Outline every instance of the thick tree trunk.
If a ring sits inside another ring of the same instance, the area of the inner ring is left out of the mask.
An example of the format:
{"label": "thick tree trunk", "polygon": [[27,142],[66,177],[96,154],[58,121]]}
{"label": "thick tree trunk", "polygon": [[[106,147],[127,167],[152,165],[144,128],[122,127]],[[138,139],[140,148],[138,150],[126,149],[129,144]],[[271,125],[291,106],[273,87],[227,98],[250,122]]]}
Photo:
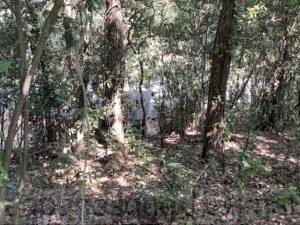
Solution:
{"label": "thick tree trunk", "polygon": [[[2,162],[3,169],[8,172],[11,159],[11,151],[13,147],[14,138],[16,134],[17,126],[19,119],[21,115],[22,109],[30,90],[31,82],[34,76],[39,65],[40,59],[44,48],[53,26],[57,20],[59,11],[62,5],[62,0],[56,0],[54,5],[49,15],[46,19],[44,25],[42,29],[40,38],[37,44],[33,58],[24,78],[21,86],[20,91],[9,128],[4,150],[4,154]],[[17,12],[16,17],[18,36],[21,45],[20,47],[20,51],[24,51],[22,45],[26,43],[20,41],[25,39],[23,29],[20,4],[17,4],[17,6],[14,11]],[[0,190],[0,225],[4,225],[5,208],[6,184],[4,183]],[[24,61],[24,65],[21,69],[25,71],[26,66]],[[21,53],[21,55],[25,55],[26,51]]]}
{"label": "thick tree trunk", "polygon": [[214,43],[214,48],[212,58],[212,64],[210,80],[209,84],[208,103],[206,115],[205,127],[204,134],[204,142],[202,154],[202,158],[207,158],[209,149],[214,145],[217,151],[221,152],[221,156],[223,155],[224,143],[223,136],[223,132],[222,128],[224,124],[224,113],[226,92],[228,76],[229,76],[231,58],[230,51],[230,45],[233,32],[234,22],[234,14],[235,0],[222,0],[222,8],[220,14],[218,27]]}
{"label": "thick tree trunk", "polygon": [[106,0],[106,18],[107,40],[107,52],[108,52],[106,64],[107,70],[105,80],[105,98],[107,109],[107,122],[108,128],[110,133],[114,135],[115,139],[121,144],[125,144],[125,140],[123,120],[122,105],[121,99],[123,91],[124,81],[123,72],[123,32],[124,28],[123,19],[121,11],[122,10],[121,5],[118,0]]}

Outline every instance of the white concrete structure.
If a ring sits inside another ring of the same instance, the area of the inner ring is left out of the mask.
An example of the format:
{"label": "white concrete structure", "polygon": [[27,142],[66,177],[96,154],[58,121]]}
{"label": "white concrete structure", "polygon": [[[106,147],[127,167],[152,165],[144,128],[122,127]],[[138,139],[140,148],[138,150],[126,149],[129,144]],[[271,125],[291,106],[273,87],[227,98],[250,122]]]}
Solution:
{"label": "white concrete structure", "polygon": [[[139,90],[132,89],[130,90],[126,90],[123,95],[124,99],[123,103],[124,107],[124,112],[125,120],[126,120],[138,126],[140,126],[142,122],[143,114],[143,113],[140,102],[140,95]],[[143,95],[144,103],[146,111],[146,132],[147,136],[151,136],[156,135],[158,134],[158,130],[157,115],[155,107],[155,92],[154,92],[150,90],[143,90]]]}

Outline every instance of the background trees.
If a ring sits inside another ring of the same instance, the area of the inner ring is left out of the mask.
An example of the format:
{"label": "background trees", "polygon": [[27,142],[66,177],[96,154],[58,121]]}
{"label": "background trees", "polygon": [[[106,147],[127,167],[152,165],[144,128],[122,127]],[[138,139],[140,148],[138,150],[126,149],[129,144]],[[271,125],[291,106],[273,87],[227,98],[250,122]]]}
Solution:
{"label": "background trees", "polygon": [[[126,154],[133,153],[140,157],[137,161],[145,167],[150,164],[150,159],[158,152],[164,156],[160,164],[169,174],[185,171],[184,167],[176,168],[164,162],[183,161],[170,153],[168,140],[180,135],[180,139],[171,149],[184,149],[187,156],[189,151],[179,143],[186,142],[196,148],[191,150],[194,158],[200,161],[203,156],[211,167],[215,154],[219,156],[216,164],[225,163],[224,143],[231,140],[230,133],[246,132],[250,138],[252,130],[281,134],[288,130],[294,132],[299,124],[299,18],[299,2],[292,0],[260,1],[243,0],[239,2],[210,0],[202,1],[195,0],[121,1],[114,0],[98,1],[87,0],[83,1],[56,0],[38,1],[4,0],[0,5],[0,112],[1,186],[2,218],[6,199],[12,199],[5,192],[7,180],[14,181],[20,176],[20,191],[26,181],[25,172],[28,158],[30,169],[35,168],[41,160],[45,166],[58,159],[64,165],[70,161],[78,163],[79,170],[72,176],[88,180],[86,175],[98,177],[94,173],[92,163],[100,162],[102,167],[110,161],[114,154],[120,147]],[[158,145],[156,138],[160,137],[161,148],[150,155],[143,147],[150,143],[147,130],[150,122],[156,125],[157,135],[151,143],[153,148]],[[141,111],[142,117],[134,123],[124,116],[124,111],[130,112],[130,104],[134,104]],[[93,153],[87,154],[87,160],[91,160],[86,173],[80,163],[89,142]],[[145,90],[151,90],[154,109],[150,116],[147,110]],[[136,102],[127,103],[124,92],[136,89],[139,97]],[[170,192],[188,188],[175,185],[171,188],[163,186]],[[19,176],[15,171],[16,164],[21,168]],[[229,165],[234,156],[228,154]],[[117,165],[126,165],[126,158]],[[243,155],[242,160],[250,158]],[[79,73],[83,79],[78,79]]]}

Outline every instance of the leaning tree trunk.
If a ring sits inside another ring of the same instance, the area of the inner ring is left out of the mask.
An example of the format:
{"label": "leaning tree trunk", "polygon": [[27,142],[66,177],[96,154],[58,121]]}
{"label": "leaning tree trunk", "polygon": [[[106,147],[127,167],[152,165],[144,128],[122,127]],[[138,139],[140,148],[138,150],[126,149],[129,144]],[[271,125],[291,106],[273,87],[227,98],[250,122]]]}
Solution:
{"label": "leaning tree trunk", "polygon": [[[30,89],[32,80],[38,68],[42,53],[52,28],[58,17],[59,11],[62,5],[62,0],[56,0],[54,5],[50,13],[44,22],[41,35],[36,47],[34,54],[28,69],[25,73],[26,66],[22,64],[22,70],[24,70],[24,75],[18,98],[14,110],[12,119],[10,124],[5,144],[3,157],[2,162],[2,166],[4,170],[8,173],[11,159],[11,153],[13,146],[14,138],[16,134],[18,121],[21,115],[22,110]],[[20,2],[19,1],[14,9],[14,12],[16,17],[17,29],[18,37],[21,44],[25,43],[24,38],[23,26],[22,22]],[[5,181],[0,189],[0,225],[3,225],[5,222],[5,208],[6,186]],[[23,46],[20,47],[21,52],[24,51]]]}
{"label": "leaning tree trunk", "polygon": [[105,78],[105,101],[107,108],[107,123],[109,132],[114,135],[115,138],[121,145],[125,144],[125,140],[122,107],[121,98],[123,91],[124,81],[123,72],[122,74],[123,66],[123,32],[124,28],[123,19],[121,11],[121,5],[118,0],[106,0],[106,19],[107,41],[107,57],[106,66],[107,70]]}
{"label": "leaning tree trunk", "polygon": [[[224,143],[223,136],[223,132],[222,128],[224,124],[224,114],[226,91],[228,77],[229,75],[231,58],[230,51],[230,45],[233,32],[234,20],[234,14],[235,0],[222,0],[222,8],[220,12],[219,21],[217,31],[214,42],[214,48],[212,58],[212,64],[210,80],[209,84],[208,103],[206,115],[205,127],[204,134],[204,142],[202,156],[205,160],[208,156],[208,152],[214,143],[214,145],[217,151],[221,152],[221,156],[223,156]],[[220,162],[224,163],[224,159]]]}
{"label": "leaning tree trunk", "polygon": [[270,113],[268,119],[268,121],[271,127],[273,127],[277,130],[278,127],[277,124],[281,119],[283,112],[283,105],[281,105],[283,101],[284,97],[284,84],[286,79],[285,76],[286,71],[285,70],[285,64],[290,60],[289,53],[289,33],[288,29],[289,15],[288,9],[287,0],[280,0],[280,3],[283,10],[282,16],[282,20],[283,38],[284,36],[281,56],[282,55],[280,63],[278,63],[278,66],[274,74],[274,79],[272,79],[273,83],[272,82],[270,107],[271,105]]}
{"label": "leaning tree trunk", "polygon": [[289,46],[291,46],[291,38],[292,34],[289,30],[289,25],[292,19],[289,17],[289,13],[287,4],[287,0],[280,0],[280,6],[282,10],[281,24],[282,26],[282,34],[283,38],[280,43],[281,43],[280,48],[279,57],[274,64],[272,72],[268,78],[264,88],[262,97],[259,103],[261,110],[263,116],[257,120],[260,122],[256,125],[256,129],[263,130],[261,131],[274,129],[278,132],[278,123],[281,119],[282,115],[284,111],[283,103],[285,92],[286,73],[285,68],[288,63],[291,59],[289,55]]}

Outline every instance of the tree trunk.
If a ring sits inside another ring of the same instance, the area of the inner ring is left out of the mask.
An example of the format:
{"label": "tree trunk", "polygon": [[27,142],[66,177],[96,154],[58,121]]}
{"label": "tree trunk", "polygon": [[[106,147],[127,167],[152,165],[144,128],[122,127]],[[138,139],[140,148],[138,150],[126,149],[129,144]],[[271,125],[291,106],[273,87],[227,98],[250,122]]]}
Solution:
{"label": "tree trunk", "polygon": [[123,91],[124,81],[123,72],[123,32],[124,28],[123,19],[121,11],[122,10],[121,5],[118,0],[106,0],[106,19],[107,41],[107,52],[108,52],[106,64],[107,71],[105,75],[105,101],[107,108],[107,123],[109,132],[114,135],[115,139],[122,145],[125,145],[125,140],[123,120],[122,105],[121,99]]}
{"label": "tree trunk", "polygon": [[165,75],[161,74],[161,86],[162,94],[160,102],[159,113],[159,124],[160,142],[160,147],[163,148],[165,147],[165,141],[164,143],[165,135],[165,116],[165,93],[164,80],[164,76]]}
{"label": "tree trunk", "polygon": [[1,108],[1,115],[0,113],[1,121],[1,127],[0,134],[1,132],[0,139],[0,148],[3,148],[3,141],[5,137],[4,138],[4,133],[5,117],[5,107],[4,104]]}
{"label": "tree trunk", "polygon": [[28,109],[28,104],[26,100],[24,103],[22,115],[23,117],[23,121],[24,125],[23,126],[24,130],[23,139],[23,149],[21,157],[20,174],[19,182],[18,187],[18,191],[17,196],[15,202],[15,208],[14,223],[15,225],[19,225],[20,223],[20,206],[22,202],[23,190],[28,180],[27,175],[27,165],[28,159],[29,139],[29,130]]}
{"label": "tree trunk", "polygon": [[280,56],[274,65],[274,70],[270,77],[270,78],[265,87],[262,99],[260,103],[263,113],[263,117],[260,123],[256,127],[257,129],[264,130],[274,129],[278,132],[278,123],[282,116],[283,110],[283,106],[279,104],[282,103],[284,98],[284,84],[286,80],[285,75],[285,64],[292,58],[289,56],[289,52],[290,40],[291,34],[289,34],[289,13],[287,4],[287,0],[280,0],[282,12],[281,24],[282,23],[283,38],[281,47]]}
{"label": "tree trunk", "polygon": [[300,118],[300,90],[298,90],[298,115]]}
{"label": "tree trunk", "polygon": [[141,126],[142,130],[142,136],[145,137],[147,131],[146,122],[146,116],[147,118],[146,110],[144,102],[144,98],[142,89],[144,78],[144,72],[143,61],[141,60],[139,60],[139,64],[141,73],[140,76],[139,89],[140,97],[140,101],[142,112],[142,122]]}
{"label": "tree trunk", "polygon": [[242,85],[240,91],[238,88],[234,96],[230,106],[230,109],[232,109],[240,98],[244,95],[246,88],[252,76],[255,71],[256,67],[258,64],[260,60],[259,58],[255,63],[251,70],[250,70],[249,74],[246,79]]}
{"label": "tree trunk", "polygon": [[[208,104],[207,108],[205,125],[204,136],[204,143],[203,148],[202,157],[206,159],[208,157],[208,153],[213,144],[217,151],[221,153],[221,157],[223,157],[224,143],[223,137],[224,113],[227,82],[230,70],[231,55],[230,54],[230,45],[233,32],[234,24],[234,14],[235,0],[222,0],[222,8],[220,14],[218,26],[216,35],[214,43],[214,48],[212,56],[212,63],[211,74],[209,83]],[[225,163],[223,158],[221,162]]]}
{"label": "tree trunk", "polygon": [[[8,173],[11,159],[11,151],[13,147],[14,138],[16,134],[17,126],[22,110],[25,101],[29,93],[31,82],[34,76],[39,65],[40,59],[51,30],[58,17],[59,11],[62,5],[62,0],[56,0],[54,5],[49,15],[45,20],[44,25],[42,29],[40,38],[38,42],[30,65],[22,82],[20,89],[20,91],[9,128],[4,150],[4,154],[2,162],[3,169]],[[14,8],[17,13],[16,15],[15,13],[18,33],[18,37],[21,45],[25,42],[21,42],[21,39],[25,40],[24,35],[22,21],[20,4],[17,4],[18,6]],[[5,181],[0,190],[0,225],[3,225],[5,221],[5,206],[6,186]],[[25,51],[21,46],[19,51]],[[21,53],[21,55],[25,55],[26,51]],[[24,67],[24,71],[26,67],[24,61]]]}

